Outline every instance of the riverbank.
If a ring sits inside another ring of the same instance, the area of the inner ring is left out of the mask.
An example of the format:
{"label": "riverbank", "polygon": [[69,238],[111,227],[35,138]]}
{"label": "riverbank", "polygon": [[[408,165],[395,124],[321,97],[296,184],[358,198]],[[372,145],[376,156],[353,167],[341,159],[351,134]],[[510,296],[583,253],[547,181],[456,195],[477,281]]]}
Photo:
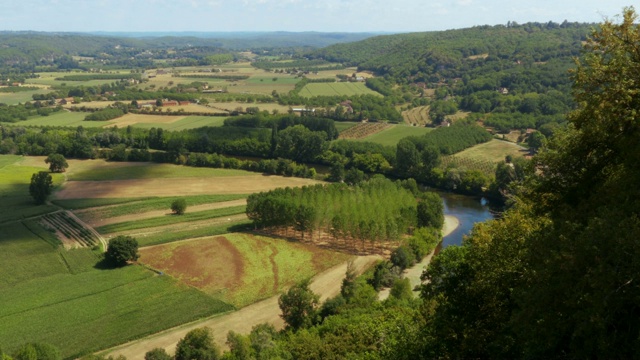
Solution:
{"label": "riverbank", "polygon": [[[412,289],[421,284],[420,277],[423,271],[431,261],[435,253],[435,248],[432,252],[412,267],[407,269],[403,273],[403,277],[409,279],[411,284]],[[445,215],[445,218],[442,231],[442,236],[443,238],[450,234],[458,228],[461,223],[457,217],[450,215]],[[378,296],[379,300],[384,300],[389,297],[390,290],[388,287],[379,292]]]}

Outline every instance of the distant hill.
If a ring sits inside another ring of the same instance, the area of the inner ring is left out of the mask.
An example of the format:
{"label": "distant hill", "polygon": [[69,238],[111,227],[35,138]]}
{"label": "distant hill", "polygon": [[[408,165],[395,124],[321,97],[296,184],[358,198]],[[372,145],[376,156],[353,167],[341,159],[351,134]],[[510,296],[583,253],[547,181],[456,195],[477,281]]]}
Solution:
{"label": "distant hill", "polygon": [[428,82],[443,78],[459,77],[473,69],[495,61],[500,63],[500,69],[519,65],[545,62],[554,59],[568,60],[572,57],[580,55],[582,42],[594,24],[566,23],[561,24],[553,23],[529,23],[521,25],[514,24],[493,26],[484,26],[455,30],[390,35],[373,37],[357,42],[333,45],[322,49],[311,51],[307,56],[342,63],[349,66],[357,66],[361,70],[368,70],[382,75]]}

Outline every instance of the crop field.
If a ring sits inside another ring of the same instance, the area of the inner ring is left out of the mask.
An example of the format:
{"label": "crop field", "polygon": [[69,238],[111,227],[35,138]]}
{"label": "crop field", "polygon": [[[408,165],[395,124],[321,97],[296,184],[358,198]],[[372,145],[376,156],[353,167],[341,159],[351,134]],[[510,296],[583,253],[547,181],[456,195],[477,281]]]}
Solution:
{"label": "crop field", "polygon": [[279,293],[299,281],[347,260],[350,256],[300,244],[267,237],[236,233],[145,248],[141,249],[141,262],[155,269],[162,271],[184,283],[197,288],[208,294],[239,307],[244,306]]}
{"label": "crop field", "polygon": [[[41,259],[18,257],[22,262],[31,266],[38,264],[41,276],[24,268],[11,270],[31,274],[32,278],[9,287],[0,287],[0,335],[5,349],[9,350],[26,341],[53,343],[61,350],[63,357],[68,358],[105,348],[187,322],[218,313],[233,310],[231,306],[204,294],[167,276],[160,276],[140,266],[132,265],[120,269],[110,270],[93,269],[73,275],[63,272],[65,268],[56,251],[41,254]],[[40,261],[57,263],[60,269],[54,268],[57,272],[44,272]],[[9,258],[15,254],[3,252]]]}
{"label": "crop field", "polygon": [[[34,84],[50,86],[59,86],[63,84],[78,86],[79,85],[88,86],[92,86],[106,84],[111,84],[117,80],[109,79],[79,81],[57,80],[55,78],[61,78],[65,76],[76,75],[90,75],[90,73],[78,72],[43,72],[37,74],[40,78],[26,79],[25,82],[27,84]],[[130,70],[122,70],[120,71],[113,71],[120,73],[130,73]]]}
{"label": "crop field", "polygon": [[335,124],[336,129],[341,133],[359,124],[358,122],[340,122],[336,121]]}
{"label": "crop field", "polygon": [[488,142],[477,145],[456,154],[453,156],[484,160],[497,163],[505,159],[506,155],[511,155],[513,157],[520,157],[528,154],[528,150],[516,144],[501,140],[493,139]]}
{"label": "crop field", "polygon": [[[41,171],[48,171],[43,156],[41,162],[35,162],[27,164],[23,164],[23,157],[12,155],[0,155],[0,223],[43,214],[54,211],[55,207],[48,205],[35,206],[28,190],[31,178],[34,173]],[[54,182],[54,186],[59,186],[63,180],[63,174],[52,174]]]}
{"label": "crop field", "polygon": [[433,130],[433,128],[419,127],[400,125],[391,125],[391,126],[380,131],[359,139],[359,140],[364,141],[377,143],[389,146],[394,146],[403,138],[411,136],[421,136]]}
{"label": "crop field", "polygon": [[93,127],[107,127],[112,125],[112,121],[84,121],[85,116],[90,113],[78,112],[59,111],[48,116],[39,116],[12,124],[16,126],[48,126],[73,127],[82,126],[86,128]]}
{"label": "crop field", "polygon": [[367,72],[358,72],[356,67],[349,67],[349,68],[333,70],[323,70],[316,73],[309,73],[304,76],[310,79],[320,79],[337,77],[337,75],[343,75],[350,76],[355,73],[359,76],[366,78],[373,77],[373,75]]}
{"label": "crop field", "polygon": [[416,107],[402,112],[402,115],[405,122],[410,125],[424,126],[432,123],[429,115],[429,111],[430,107],[428,106],[423,106],[419,107]]}
{"label": "crop field", "polygon": [[26,91],[22,91],[15,93],[8,93],[0,92],[0,102],[9,105],[14,105],[20,103],[24,103],[33,100],[32,95],[37,94],[45,94],[50,92],[50,90],[44,89],[40,89],[36,90]]}
{"label": "crop field", "polygon": [[480,144],[453,155],[443,157],[441,167],[453,166],[460,168],[464,168],[470,170],[478,170],[488,175],[492,177],[495,173],[496,164],[504,159],[508,154],[515,158],[528,154],[528,151],[516,144],[504,141],[494,139],[486,143]]}
{"label": "crop field", "polygon": [[378,93],[366,87],[364,83],[340,82],[334,83],[312,83],[308,84],[300,91],[300,95],[305,97],[322,96],[340,96],[344,95],[348,96],[353,95],[370,95],[383,96]]}
{"label": "crop field", "polygon": [[227,117],[223,116],[187,116],[170,123],[150,123],[146,122],[142,123],[137,123],[132,127],[141,128],[161,128],[165,130],[177,131],[189,129],[193,129],[207,126],[208,127],[213,127],[222,126]]}
{"label": "crop field", "polygon": [[340,132],[339,139],[362,139],[391,127],[388,123],[377,122],[375,123],[359,123],[356,125],[345,130]]}

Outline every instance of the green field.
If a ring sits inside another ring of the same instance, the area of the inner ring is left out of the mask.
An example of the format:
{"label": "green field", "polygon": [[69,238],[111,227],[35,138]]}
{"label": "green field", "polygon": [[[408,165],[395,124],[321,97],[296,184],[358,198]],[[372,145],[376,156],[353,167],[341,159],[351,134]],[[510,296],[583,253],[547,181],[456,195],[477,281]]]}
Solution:
{"label": "green field", "polygon": [[[54,80],[57,78],[61,78],[65,76],[74,75],[89,75],[89,73],[81,72],[44,72],[39,74],[38,72],[39,78],[26,79],[25,82],[27,84],[37,84],[51,86],[60,86],[65,83],[68,86],[93,86],[106,84],[110,84],[117,81],[112,79],[104,80],[73,81],[65,80]],[[125,73],[129,73],[129,70],[122,70],[118,71],[112,71],[114,72]]]}
{"label": "green field", "polygon": [[103,127],[112,124],[108,121],[84,121],[85,116],[89,113],[79,112],[71,112],[63,110],[52,114],[48,116],[36,116],[25,121],[21,121],[13,124],[17,126],[49,126],[72,127],[82,126],[86,128],[95,127]]}
{"label": "green field", "polygon": [[[24,157],[12,155],[0,155],[0,223],[48,213],[56,210],[55,206],[45,205],[36,206],[33,202],[33,198],[29,194],[29,186],[32,175],[40,171],[48,171],[46,164],[42,161],[42,167],[24,166],[18,165]],[[55,186],[58,186],[63,180],[63,175],[59,174],[52,174]]]}
{"label": "green field", "polygon": [[38,89],[40,90],[23,91],[15,93],[8,93],[0,92],[0,102],[9,105],[14,105],[20,103],[24,103],[33,100],[32,95],[37,94],[46,94],[52,91],[45,89]]}
{"label": "green field", "polygon": [[[0,250],[4,256],[15,261],[3,261],[0,267],[4,278],[0,287],[0,337],[4,349],[11,350],[24,342],[42,342],[53,344],[60,349],[65,359],[108,347],[196,319],[218,313],[232,310],[231,306],[184,285],[167,276],[160,276],[140,266],[133,265],[113,270],[103,270],[92,268],[74,275],[68,270],[60,255],[60,251],[20,230],[17,224],[0,230],[9,236],[0,240]],[[86,261],[97,262],[94,254],[85,250]],[[12,284],[6,287],[7,279],[12,280]]]}
{"label": "green field", "polygon": [[213,127],[222,126],[227,117],[223,116],[188,116],[183,119],[170,123],[141,123],[132,125],[132,127],[149,129],[153,127],[157,128],[161,128],[165,130],[175,131],[198,128],[208,126]]}
{"label": "green field", "polygon": [[181,240],[198,238],[203,237],[224,234],[252,229],[252,221],[245,219],[244,220],[232,221],[221,224],[210,225],[191,229],[179,229],[148,234],[143,237],[138,237],[139,246],[143,247],[174,242]]}
{"label": "green field", "polygon": [[247,207],[243,205],[241,206],[227,207],[225,208],[201,211],[193,212],[188,212],[182,215],[168,215],[140,220],[135,220],[101,226],[96,228],[99,233],[104,234],[134,230],[168,225],[181,223],[211,219],[244,213]]}
{"label": "green field", "polygon": [[246,194],[221,194],[219,195],[204,195],[177,197],[130,198],[110,198],[54,200],[54,204],[70,209],[84,209],[94,207],[105,207],[103,208],[95,209],[91,211],[91,217],[113,217],[164,209],[168,209],[170,204],[177,199],[185,199],[189,206],[228,201],[246,198]]}
{"label": "green field", "polygon": [[340,96],[344,95],[348,96],[353,95],[370,95],[383,96],[378,93],[366,87],[364,83],[340,82],[334,83],[311,83],[306,85],[300,92],[300,96],[308,97],[319,96]]}
{"label": "green field", "polygon": [[417,127],[401,125],[395,125],[389,128],[361,139],[357,139],[356,141],[362,141],[378,143],[384,145],[390,146],[394,146],[402,139],[406,137],[413,136],[420,136],[425,134],[428,132],[434,130],[431,128],[421,127]]}

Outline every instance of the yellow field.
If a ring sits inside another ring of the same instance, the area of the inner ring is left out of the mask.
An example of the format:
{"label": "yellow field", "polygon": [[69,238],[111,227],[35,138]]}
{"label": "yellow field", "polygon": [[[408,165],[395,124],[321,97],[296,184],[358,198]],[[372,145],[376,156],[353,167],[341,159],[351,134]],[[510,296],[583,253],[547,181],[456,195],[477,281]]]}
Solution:
{"label": "yellow field", "polygon": [[146,115],[129,113],[123,116],[109,121],[111,123],[106,127],[110,127],[115,125],[119,127],[126,127],[130,125],[143,124],[162,124],[173,123],[177,121],[181,120],[185,118],[185,116]]}
{"label": "yellow field", "polygon": [[266,110],[270,112],[270,113],[274,110],[278,110],[278,112],[282,114],[288,112],[289,106],[280,105],[276,103],[254,103],[232,102],[210,102],[208,105],[215,108],[211,110],[219,111],[223,110],[229,111],[233,111],[238,108],[242,108],[243,112],[247,107],[258,107],[260,111]]}
{"label": "yellow field", "polygon": [[496,163],[505,159],[506,155],[511,155],[513,157],[520,157],[528,154],[529,151],[520,146],[510,142],[493,139],[491,141],[477,145],[456,154],[453,156],[488,161]]}

